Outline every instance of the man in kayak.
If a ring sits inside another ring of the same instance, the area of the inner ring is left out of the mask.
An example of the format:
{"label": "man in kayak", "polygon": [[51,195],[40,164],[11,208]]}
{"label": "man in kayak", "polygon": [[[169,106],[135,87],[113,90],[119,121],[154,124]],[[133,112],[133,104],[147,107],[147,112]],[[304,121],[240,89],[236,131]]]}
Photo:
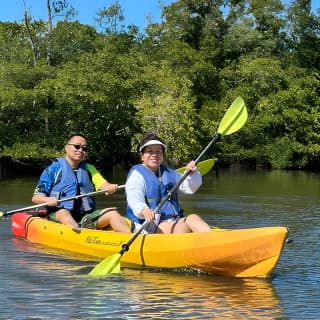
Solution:
{"label": "man in kayak", "polygon": [[60,201],[64,198],[71,198],[77,195],[90,193],[96,190],[106,190],[107,194],[115,193],[118,189],[118,185],[109,183],[97,170],[94,166],[85,161],[88,151],[88,147],[86,137],[80,134],[76,134],[71,136],[65,146],[66,157],[62,158],[58,158],[42,172],[39,181],[31,201],[36,204],[48,203],[48,219],[57,222],[68,225],[76,229],[80,227],[103,229],[109,226],[114,230],[120,232],[130,232],[130,228],[123,217],[119,213],[116,208],[107,208],[100,210],[96,210],[95,197],[83,197],[67,201]]}
{"label": "man in kayak", "polygon": [[[166,203],[160,209],[158,214],[154,211],[160,202],[162,198],[166,196],[168,192],[179,180],[182,176],[178,172],[163,165],[166,146],[164,142],[156,135],[152,133],[147,135],[141,140],[138,151],[142,163],[138,165],[133,166],[128,175],[126,183],[127,209],[128,218],[134,222],[135,230],[139,229],[146,220],[150,222],[146,227],[144,232],[153,233],[176,233],[199,232],[211,232],[211,227],[196,214],[191,214],[185,217],[179,205],[177,192],[174,192]],[[191,194],[195,193],[202,183],[202,178],[196,167],[195,162],[191,161],[186,166],[186,170],[190,170],[190,174],[183,182],[178,189],[186,194]]]}

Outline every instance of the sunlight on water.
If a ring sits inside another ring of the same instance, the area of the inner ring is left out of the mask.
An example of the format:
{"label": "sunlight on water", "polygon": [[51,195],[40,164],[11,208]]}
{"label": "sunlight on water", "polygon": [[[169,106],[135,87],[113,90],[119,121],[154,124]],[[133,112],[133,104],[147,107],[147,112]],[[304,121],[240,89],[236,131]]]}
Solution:
{"label": "sunlight on water", "polygon": [[[218,277],[179,271],[121,269],[123,274],[110,276],[102,280],[89,278],[87,274],[97,263],[57,250],[53,250],[12,237],[10,219],[0,220],[0,319],[12,320],[79,319],[91,320],[100,319],[268,319],[284,320],[317,319],[320,311],[319,297],[320,279],[320,257],[319,248],[320,230],[318,220],[320,209],[319,203],[320,183],[319,175],[312,173],[272,171],[241,171],[232,169],[207,176],[201,188],[195,195],[189,197],[181,196],[181,202],[186,212],[199,212],[210,224],[225,228],[242,228],[272,225],[283,225],[288,227],[291,242],[286,245],[272,279],[242,279]],[[36,178],[32,180],[15,179],[7,181],[0,181],[0,198],[1,210],[10,210],[30,205],[30,198]],[[107,197],[97,196],[99,206],[118,206],[124,212],[124,193],[120,193]]]}

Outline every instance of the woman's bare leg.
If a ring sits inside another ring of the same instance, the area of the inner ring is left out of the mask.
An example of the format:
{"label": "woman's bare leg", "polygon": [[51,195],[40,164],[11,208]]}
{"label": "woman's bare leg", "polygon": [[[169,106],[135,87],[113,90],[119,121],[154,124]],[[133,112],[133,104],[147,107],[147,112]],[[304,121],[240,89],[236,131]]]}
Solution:
{"label": "woman's bare leg", "polygon": [[211,229],[209,225],[197,215],[196,214],[192,214],[175,221],[164,221],[159,224],[158,229],[159,229],[158,233],[179,233],[200,232],[211,232]]}
{"label": "woman's bare leg", "polygon": [[186,224],[188,225],[192,232],[211,232],[211,228],[210,227],[201,217],[196,214],[189,214],[185,219]]}
{"label": "woman's bare leg", "polygon": [[183,221],[186,218],[182,218],[176,221],[164,221],[159,224],[158,228],[160,232],[158,233],[187,233],[191,232],[191,230],[187,224]]}

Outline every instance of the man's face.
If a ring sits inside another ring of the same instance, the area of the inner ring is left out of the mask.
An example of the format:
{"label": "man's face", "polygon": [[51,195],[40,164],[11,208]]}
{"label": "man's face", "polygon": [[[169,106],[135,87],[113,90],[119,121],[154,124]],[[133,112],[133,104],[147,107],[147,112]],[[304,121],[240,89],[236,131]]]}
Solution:
{"label": "man's face", "polygon": [[73,136],[68,142],[65,147],[66,153],[66,157],[74,162],[79,162],[79,163],[86,158],[87,154],[87,144],[86,139],[80,136]]}

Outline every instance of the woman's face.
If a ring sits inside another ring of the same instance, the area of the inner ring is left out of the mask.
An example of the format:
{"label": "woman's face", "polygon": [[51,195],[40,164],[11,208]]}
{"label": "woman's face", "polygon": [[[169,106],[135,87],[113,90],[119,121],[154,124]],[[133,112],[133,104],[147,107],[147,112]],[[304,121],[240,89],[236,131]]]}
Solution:
{"label": "woman's face", "polygon": [[145,147],[141,156],[142,163],[146,166],[151,170],[155,172],[157,172],[157,171],[159,167],[162,163],[164,159],[163,151],[163,147],[160,145],[150,145],[146,147]]}

